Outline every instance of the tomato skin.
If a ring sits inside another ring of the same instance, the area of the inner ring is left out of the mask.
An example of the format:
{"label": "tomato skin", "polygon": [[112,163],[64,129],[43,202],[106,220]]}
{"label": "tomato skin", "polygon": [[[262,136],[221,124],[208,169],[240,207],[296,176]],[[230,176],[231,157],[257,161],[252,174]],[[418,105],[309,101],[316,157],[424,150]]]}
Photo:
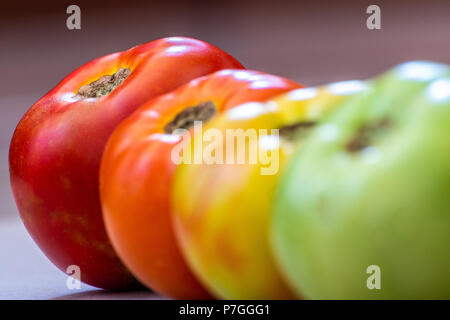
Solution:
{"label": "tomato skin", "polygon": [[[294,150],[301,148],[301,144],[294,143],[289,139],[281,136],[276,144],[268,143],[269,149],[263,149],[265,136],[263,133],[255,140],[247,142],[245,150],[265,150],[278,155],[269,166],[260,159],[255,163],[248,162],[240,164],[225,163],[213,164],[203,163],[199,164],[183,163],[177,167],[174,179],[172,197],[174,230],[179,244],[188,263],[194,272],[215,296],[225,299],[291,299],[296,297],[280,272],[271,248],[269,235],[273,197],[281,171],[289,161]],[[224,137],[231,128],[246,131],[250,129],[265,129],[269,135],[272,129],[277,129],[297,123],[318,122],[350,95],[365,89],[362,82],[346,82],[318,88],[298,89],[270,100],[265,103],[244,104],[222,114],[203,127],[204,132],[212,128],[219,130]],[[203,149],[194,149],[204,137],[200,134],[190,141],[191,154],[202,154],[209,147],[204,142]],[[230,150],[224,141],[222,154],[226,154]],[[231,148],[232,154],[237,154],[239,148],[235,144]]]}
{"label": "tomato skin", "polygon": [[102,161],[100,172],[100,190],[104,219],[108,234],[116,251],[133,274],[144,284],[159,293],[178,299],[198,299],[211,297],[193,275],[184,260],[176,241],[171,220],[171,211],[170,198],[173,176],[176,165],[172,162],[171,155],[172,149],[180,142],[180,138],[170,134],[163,134],[163,128],[169,122],[182,110],[206,101],[213,101],[219,112],[245,102],[266,100],[273,96],[301,86],[295,82],[275,76],[252,71],[232,70],[222,70],[211,75],[196,79],[174,91],[153,100],[141,107],[115,130],[108,142]]}
{"label": "tomato skin", "polygon": [[[243,68],[239,62],[218,48],[198,40],[180,37],[173,37],[154,41],[96,59],[75,70],[65,78],[53,89],[32,106],[20,121],[14,133],[10,146],[9,159],[11,186],[20,215],[29,233],[47,257],[64,272],[69,265],[78,265],[81,270],[81,281],[94,286],[107,289],[125,289],[138,283],[118,258],[107,237],[102,218],[98,186],[98,175],[101,157],[108,137],[119,123],[149,99],[170,91],[193,79],[224,68]],[[106,96],[86,99],[74,97],[80,87],[90,83],[103,75],[115,73],[120,68],[130,68],[131,73],[120,86]]]}
{"label": "tomato skin", "polygon": [[441,300],[450,298],[450,257],[448,248],[450,244],[450,143],[450,65],[426,61],[410,61],[401,64],[369,80],[369,87],[366,93],[350,99],[318,128],[305,143],[303,152],[296,153],[281,178],[275,196],[271,229],[273,246],[281,268],[294,289],[312,299],[343,300]]}

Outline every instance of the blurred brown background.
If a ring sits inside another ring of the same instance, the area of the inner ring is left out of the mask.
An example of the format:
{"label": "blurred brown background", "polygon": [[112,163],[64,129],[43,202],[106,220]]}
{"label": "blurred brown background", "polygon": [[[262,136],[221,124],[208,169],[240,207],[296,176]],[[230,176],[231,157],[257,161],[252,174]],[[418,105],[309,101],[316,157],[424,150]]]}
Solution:
{"label": "blurred brown background", "polygon": [[[211,43],[229,52],[249,68],[285,76],[309,86],[338,80],[359,79],[370,77],[398,63],[413,59],[425,59],[450,63],[450,0],[418,1],[414,0],[380,1],[372,0],[336,1],[244,1],[138,1],[134,0],[116,1],[57,1],[41,0],[36,2],[3,1],[0,5],[1,74],[0,81],[0,287],[4,295],[18,297],[50,297],[66,294],[64,278],[37,250],[20,223],[10,190],[7,157],[9,142],[15,126],[25,111],[73,69],[94,58],[162,37],[180,35],[195,37]],[[81,30],[67,30],[66,25],[66,7],[74,3],[81,7]],[[366,25],[366,7],[374,3],[381,7],[381,30],[367,30]],[[32,279],[36,279],[33,272],[41,274],[41,285],[23,285],[13,276],[27,274]],[[57,290],[52,282],[59,280]]]}
{"label": "blurred brown background", "polygon": [[[1,69],[0,86],[0,136],[1,168],[0,217],[16,214],[9,190],[6,158],[9,141],[15,126],[23,113],[39,98],[58,83],[62,78],[75,68],[96,57],[123,50],[135,45],[165,36],[182,35],[194,37],[210,42],[229,52],[242,62],[247,68],[261,70],[291,78],[309,86],[337,80],[370,77],[395,64],[412,59],[428,59],[450,63],[450,1],[379,1],[369,0],[347,1],[231,1],[56,1],[43,0],[26,3],[18,2],[3,3],[0,8]],[[378,4],[381,8],[382,30],[367,30],[366,25],[366,7],[371,4]],[[66,25],[66,7],[74,3],[81,7],[81,30],[67,30]]]}

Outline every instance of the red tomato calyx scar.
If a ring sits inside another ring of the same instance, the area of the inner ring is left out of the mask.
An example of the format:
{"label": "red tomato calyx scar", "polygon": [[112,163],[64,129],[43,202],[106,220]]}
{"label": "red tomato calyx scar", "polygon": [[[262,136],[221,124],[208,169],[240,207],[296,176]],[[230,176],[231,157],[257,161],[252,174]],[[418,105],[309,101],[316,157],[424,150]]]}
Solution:
{"label": "red tomato calyx scar", "polygon": [[177,129],[189,129],[193,126],[195,121],[200,121],[205,122],[212,118],[217,112],[217,108],[215,104],[211,101],[205,101],[207,102],[202,102],[194,106],[190,106],[177,113],[173,120],[166,124],[164,128],[164,133],[170,134]]}
{"label": "red tomato calyx scar", "polygon": [[98,79],[88,84],[81,87],[76,95],[77,96],[83,98],[94,98],[101,97],[107,95],[113,91],[117,87],[130,75],[131,71],[129,68],[120,68],[117,72],[111,75],[103,75]]}

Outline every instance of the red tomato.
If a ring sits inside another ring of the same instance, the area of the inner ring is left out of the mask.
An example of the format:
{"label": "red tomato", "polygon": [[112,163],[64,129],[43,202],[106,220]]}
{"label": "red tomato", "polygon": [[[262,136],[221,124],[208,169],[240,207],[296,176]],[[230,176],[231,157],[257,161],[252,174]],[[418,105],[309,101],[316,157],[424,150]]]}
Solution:
{"label": "red tomato", "polygon": [[152,98],[168,92],[193,79],[224,68],[242,68],[241,64],[220,49],[201,41],[187,38],[178,37],[157,40],[130,49],[93,60],[70,74],[59,84],[30,108],[18,125],[11,142],[9,157],[11,185],[21,217],[27,229],[40,248],[53,263],[63,271],[70,265],[80,266],[82,281],[94,286],[109,289],[123,289],[137,283],[116,255],[106,235],[102,218],[98,187],[98,176],[100,161],[107,139],[118,124],[145,102]]}

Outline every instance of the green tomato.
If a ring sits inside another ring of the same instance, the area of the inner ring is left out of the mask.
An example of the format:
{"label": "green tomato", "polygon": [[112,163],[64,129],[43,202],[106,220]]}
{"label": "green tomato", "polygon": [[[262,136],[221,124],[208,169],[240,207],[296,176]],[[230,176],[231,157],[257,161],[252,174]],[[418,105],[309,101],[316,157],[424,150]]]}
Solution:
{"label": "green tomato", "polygon": [[371,89],[350,99],[311,133],[284,173],[276,195],[272,225],[272,245],[281,269],[297,293],[313,299],[411,299],[450,298],[450,71],[446,65],[428,62],[407,62],[373,80]]}

